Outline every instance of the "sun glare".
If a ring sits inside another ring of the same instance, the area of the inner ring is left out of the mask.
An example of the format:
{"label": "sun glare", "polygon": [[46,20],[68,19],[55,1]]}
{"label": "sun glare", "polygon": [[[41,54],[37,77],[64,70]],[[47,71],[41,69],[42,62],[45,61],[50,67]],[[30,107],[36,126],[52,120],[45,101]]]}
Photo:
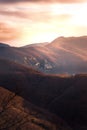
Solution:
{"label": "sun glare", "polygon": [[[15,37],[15,42],[16,40],[19,42],[23,45],[23,44],[27,44],[41,42],[49,42],[56,38],[56,37],[63,36],[72,36],[87,35],[87,16],[86,18],[87,12],[87,3],[71,4],[67,4],[53,3],[49,4],[43,3],[44,4],[38,3],[28,3],[24,5],[24,4],[20,2],[20,4],[16,4],[12,6],[8,4],[8,8],[6,5],[1,8],[0,7],[1,15],[0,13],[1,22],[8,26],[8,22],[10,22],[9,27],[11,26],[15,27],[15,30],[20,30],[18,36]],[[6,28],[7,30],[6,26],[2,27],[5,29]],[[15,33],[14,30],[12,30],[12,33]],[[3,37],[5,37],[5,36],[3,33]],[[11,40],[13,39],[9,39],[9,41]],[[4,33],[4,31],[2,32]]]}
{"label": "sun glare", "polygon": [[29,38],[30,33],[28,34],[23,35],[22,39],[22,43],[23,41],[26,42],[27,44],[36,43],[49,42],[50,42],[55,39],[55,38],[59,36],[57,33],[52,33],[54,32],[50,33],[52,32],[49,32],[45,33],[39,33],[35,34],[37,33],[31,35]]}

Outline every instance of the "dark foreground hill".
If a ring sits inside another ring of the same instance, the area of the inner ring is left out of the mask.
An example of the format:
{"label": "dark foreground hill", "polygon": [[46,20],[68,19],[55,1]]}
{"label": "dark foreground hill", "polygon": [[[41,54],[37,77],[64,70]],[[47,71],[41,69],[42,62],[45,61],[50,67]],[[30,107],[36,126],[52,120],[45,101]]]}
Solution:
{"label": "dark foreground hill", "polygon": [[61,130],[59,129],[64,130],[71,130],[70,126],[69,128],[68,126],[65,122],[56,116],[47,112],[46,111],[39,108],[25,100],[21,97],[14,94],[16,93],[13,93],[7,90],[2,87],[0,87],[0,130]]}
{"label": "dark foreground hill", "polygon": [[18,47],[7,47],[4,45],[0,47],[0,58],[3,58],[11,60],[16,62],[19,63],[23,64],[27,66],[32,66],[32,67],[37,69],[38,70],[46,73],[61,74],[72,74],[87,73],[87,37],[85,36],[81,36],[83,37],[70,37],[66,38],[64,37],[60,37],[56,39],[50,43],[46,43],[35,45],[35,44],[17,48]]}
{"label": "dark foreground hill", "polygon": [[[68,123],[73,129],[74,130],[87,130],[87,76],[86,74],[82,74],[70,76],[55,76],[42,74],[32,69],[13,62],[4,60],[0,60],[0,68],[4,67],[2,71],[2,69],[0,69],[0,86],[4,86],[3,87],[8,89],[19,95],[25,99],[41,108],[45,108],[44,109],[56,114],[56,116],[58,116],[60,117]],[[9,66],[9,70],[8,68]]]}

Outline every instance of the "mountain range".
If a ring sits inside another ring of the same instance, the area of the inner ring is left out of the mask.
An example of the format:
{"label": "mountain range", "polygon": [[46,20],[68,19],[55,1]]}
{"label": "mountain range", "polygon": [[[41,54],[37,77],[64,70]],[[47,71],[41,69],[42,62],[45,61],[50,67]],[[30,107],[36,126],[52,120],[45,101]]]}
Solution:
{"label": "mountain range", "polygon": [[0,130],[29,130],[27,129],[36,130],[87,130],[87,51],[86,53],[87,47],[87,43],[86,45],[87,37],[85,36],[83,37],[71,37],[67,38],[63,37],[59,37],[50,43],[41,43],[19,47],[13,47],[3,43],[0,44]]}
{"label": "mountain range", "polygon": [[[56,39],[50,43],[41,43],[30,45],[25,46],[17,48],[18,47],[13,47],[5,45],[6,44],[1,44],[0,51],[0,58],[8,59],[14,61],[18,63],[23,64],[26,66],[30,66],[42,72],[50,74],[73,74],[86,73],[87,71],[87,37],[85,36],[81,36],[83,37],[70,37],[66,38],[64,37],[60,37]],[[5,47],[7,46],[7,48]]]}
{"label": "mountain range", "polygon": [[[62,76],[64,75],[59,76],[44,74],[32,69],[33,68],[25,67],[25,66],[8,60],[2,59],[0,59],[0,68],[0,86],[4,87],[3,88],[8,90],[11,91],[17,95],[18,95],[29,102],[29,103],[33,104],[43,110],[55,114],[55,116],[56,116],[61,119],[68,124],[67,127],[71,127],[68,129],[79,130],[86,130],[87,128],[87,84],[87,74],[81,74],[69,76]],[[65,126],[63,129],[66,128]],[[51,129],[54,130],[56,129]]]}

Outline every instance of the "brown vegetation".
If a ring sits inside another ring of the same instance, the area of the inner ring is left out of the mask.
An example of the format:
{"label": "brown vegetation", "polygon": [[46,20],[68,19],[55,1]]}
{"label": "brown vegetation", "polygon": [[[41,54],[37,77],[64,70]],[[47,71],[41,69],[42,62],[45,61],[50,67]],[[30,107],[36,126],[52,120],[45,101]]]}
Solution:
{"label": "brown vegetation", "polygon": [[[0,75],[0,85],[10,90],[24,98],[35,105],[36,105],[41,108],[44,108],[45,110],[49,110],[50,112],[55,113],[55,114],[63,119],[75,130],[79,129],[80,130],[86,130],[87,128],[87,99],[87,76],[86,74],[82,74],[71,76],[65,76],[67,77],[61,76],[55,76],[42,74],[36,71],[16,63],[7,61],[5,60],[0,60],[0,68],[2,68]],[[24,105],[24,108],[26,108],[26,102]],[[33,119],[33,123],[39,124],[35,122]],[[9,70],[8,68],[9,66]]]}
{"label": "brown vegetation", "polygon": [[[1,96],[0,97],[0,130],[30,130],[28,129],[37,130],[61,130],[59,129],[64,130],[71,130],[64,121],[54,115],[44,111],[44,110],[39,109],[41,108],[36,107],[27,101],[23,99],[24,98],[18,96],[14,93],[11,92],[7,90],[2,87],[0,87],[0,95],[3,95]],[[26,104],[26,108],[25,106],[24,104]]]}

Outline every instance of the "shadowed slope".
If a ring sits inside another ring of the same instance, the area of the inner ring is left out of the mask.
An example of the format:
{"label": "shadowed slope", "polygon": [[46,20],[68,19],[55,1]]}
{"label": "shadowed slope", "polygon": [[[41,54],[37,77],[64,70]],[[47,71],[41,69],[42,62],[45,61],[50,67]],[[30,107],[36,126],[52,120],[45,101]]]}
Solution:
{"label": "shadowed slope", "polygon": [[[1,73],[0,74],[0,85],[14,92],[23,97],[32,103],[38,106],[48,110],[51,112],[55,113],[56,115],[61,117],[71,125],[74,130],[78,130],[76,129],[83,130],[84,127],[84,130],[86,130],[87,128],[87,99],[87,75],[81,74],[83,75],[70,76],[64,77],[45,75],[39,73],[33,70],[27,68],[23,66],[16,63],[12,63],[12,64],[8,61],[1,60],[0,63],[2,62],[6,63],[4,65],[5,68],[9,66],[10,68],[13,67],[12,71],[9,70],[8,73],[5,73],[3,68],[3,72]],[[1,65],[0,68],[2,67]],[[15,70],[16,68],[16,72]]]}
{"label": "shadowed slope", "polygon": [[6,129],[10,130],[14,130],[18,129],[23,130],[30,130],[28,129],[37,130],[61,130],[59,129],[64,130],[71,130],[70,126],[69,128],[68,126],[64,121],[54,115],[47,112],[33,105],[27,101],[11,92],[1,87],[0,88],[0,130],[3,129],[8,130]]}
{"label": "shadowed slope", "polygon": [[12,74],[20,72],[21,73],[25,72],[33,74],[42,74],[38,71],[33,69],[34,68],[27,67],[21,64],[14,62],[11,61],[6,59],[1,59],[0,57],[0,73],[14,73]]}

